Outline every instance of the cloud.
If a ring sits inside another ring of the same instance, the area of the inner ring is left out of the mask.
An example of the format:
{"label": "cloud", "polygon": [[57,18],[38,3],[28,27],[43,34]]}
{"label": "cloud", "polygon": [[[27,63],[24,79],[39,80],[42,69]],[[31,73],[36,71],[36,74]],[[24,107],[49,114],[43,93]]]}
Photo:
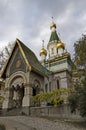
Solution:
{"label": "cloud", "polygon": [[3,42],[3,47],[7,43],[2,41],[12,41],[16,39],[16,37],[23,41],[23,42],[35,52],[37,56],[39,55],[39,51],[41,48],[42,40],[45,40],[45,47],[46,47],[50,37],[50,28],[51,18],[53,15],[55,21],[57,25],[57,33],[60,33],[60,37],[63,42],[66,43],[66,46],[69,52],[73,53],[73,46],[74,42],[78,40],[81,36],[81,34],[85,32],[86,30],[86,24],[85,26],[86,20],[86,15],[85,11],[86,9],[85,4],[86,6],[86,1],[84,0],[81,1],[81,0],[56,0],[51,1],[49,0],[0,0],[0,49],[2,45]]}

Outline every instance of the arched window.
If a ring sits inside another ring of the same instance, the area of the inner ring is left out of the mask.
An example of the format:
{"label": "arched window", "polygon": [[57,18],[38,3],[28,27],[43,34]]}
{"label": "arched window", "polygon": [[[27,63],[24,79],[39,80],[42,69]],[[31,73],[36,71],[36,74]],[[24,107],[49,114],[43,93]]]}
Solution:
{"label": "arched window", "polygon": [[57,89],[61,88],[60,87],[59,83],[59,79],[57,79]]}
{"label": "arched window", "polygon": [[57,55],[58,53],[58,48],[57,50]]}
{"label": "arched window", "polygon": [[40,83],[37,79],[36,81],[35,79],[34,84],[32,92],[32,95],[35,96],[35,95],[40,93],[40,87],[41,89]]}
{"label": "arched window", "polygon": [[54,48],[51,48],[51,53],[54,54]]}
{"label": "arched window", "polygon": [[51,93],[51,82],[49,82],[49,90]]}
{"label": "arched window", "polygon": [[36,94],[36,88],[33,88],[33,95],[31,96],[35,96]]}

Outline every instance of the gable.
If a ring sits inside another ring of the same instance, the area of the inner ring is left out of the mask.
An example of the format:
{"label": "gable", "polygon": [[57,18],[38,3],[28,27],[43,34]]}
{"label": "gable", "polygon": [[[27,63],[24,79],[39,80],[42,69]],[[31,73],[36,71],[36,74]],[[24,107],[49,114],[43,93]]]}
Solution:
{"label": "gable", "polygon": [[46,76],[51,72],[49,71],[44,67],[43,67],[39,61],[38,60],[34,53],[26,46],[18,39],[16,39],[14,47],[8,60],[2,72],[1,77],[4,78],[8,77],[9,76],[13,73],[17,71],[21,71],[19,70],[26,72],[27,69],[31,71],[34,71],[42,76]]}
{"label": "gable", "polygon": [[18,71],[21,71],[26,72],[26,64],[22,55],[19,48],[17,47],[12,55],[7,68],[6,75],[9,76],[14,73]]}
{"label": "gable", "polygon": [[21,47],[20,43],[17,42],[17,38],[14,45],[14,46],[8,59],[5,64],[1,74],[1,78],[5,78],[10,76],[12,74],[17,71],[21,71],[26,72],[27,69],[25,68],[28,68],[28,70],[31,70],[31,68],[28,61],[27,60],[25,55]]}

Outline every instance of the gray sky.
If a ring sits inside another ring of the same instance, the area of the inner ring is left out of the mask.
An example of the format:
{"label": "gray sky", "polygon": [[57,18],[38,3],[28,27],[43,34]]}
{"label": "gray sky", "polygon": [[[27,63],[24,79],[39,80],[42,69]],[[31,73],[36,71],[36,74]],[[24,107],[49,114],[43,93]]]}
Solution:
{"label": "gray sky", "polygon": [[42,40],[46,41],[45,42],[45,47],[46,47],[49,40],[51,31],[50,30],[50,24],[52,20],[51,18],[53,15],[54,19],[54,20],[57,25],[57,33],[60,33],[60,37],[62,41],[66,44],[66,47],[69,52],[73,54],[73,44],[81,37],[82,33],[85,34],[86,32],[86,0],[0,0],[0,50],[3,46],[7,45],[8,42],[15,41],[16,38],[18,38],[30,48],[34,51],[37,56],[39,55],[39,51],[41,48],[42,44]]}

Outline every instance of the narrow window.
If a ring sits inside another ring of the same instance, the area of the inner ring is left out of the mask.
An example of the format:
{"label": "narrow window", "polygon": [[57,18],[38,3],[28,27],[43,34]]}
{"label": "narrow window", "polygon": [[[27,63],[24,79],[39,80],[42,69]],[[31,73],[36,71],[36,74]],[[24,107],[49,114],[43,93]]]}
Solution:
{"label": "narrow window", "polygon": [[57,52],[58,54],[58,50],[57,48]]}
{"label": "narrow window", "polygon": [[57,89],[61,88],[60,87],[59,84],[59,80],[57,78]]}
{"label": "narrow window", "polygon": [[36,88],[33,88],[33,96],[36,96]]}
{"label": "narrow window", "polygon": [[52,48],[51,51],[52,54],[54,54],[54,48]]}

